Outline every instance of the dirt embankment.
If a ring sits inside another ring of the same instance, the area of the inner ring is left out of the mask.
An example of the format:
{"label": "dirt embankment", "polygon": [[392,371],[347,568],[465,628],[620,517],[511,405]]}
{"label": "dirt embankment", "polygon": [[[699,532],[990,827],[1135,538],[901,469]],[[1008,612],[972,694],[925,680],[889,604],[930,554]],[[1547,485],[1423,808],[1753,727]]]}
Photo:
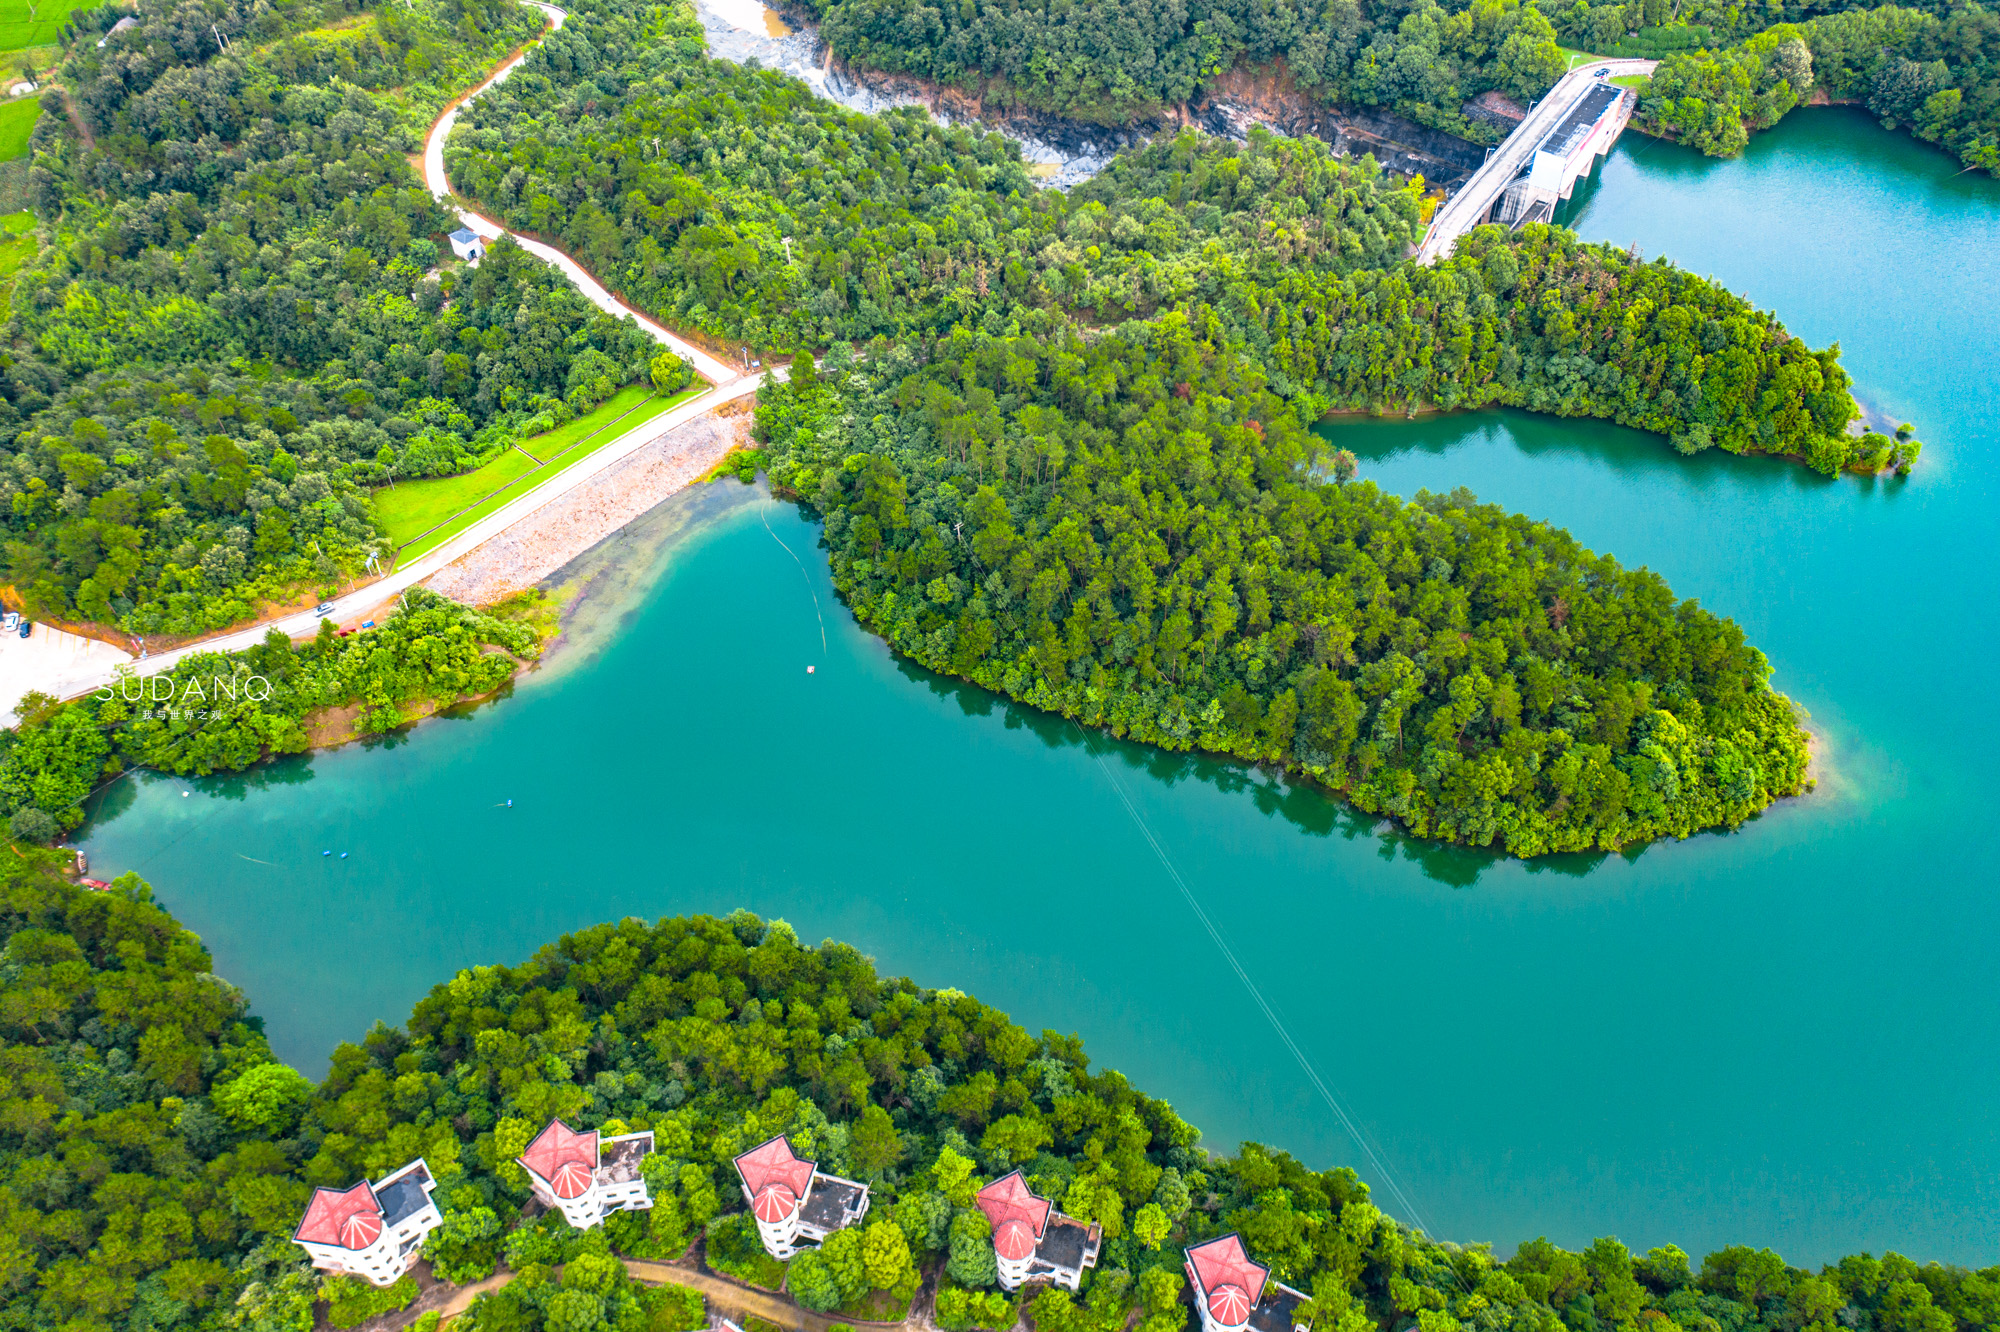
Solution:
{"label": "dirt embankment", "polygon": [[1450,187],[1468,178],[1485,161],[1486,149],[1465,139],[1427,128],[1380,109],[1340,108],[1324,104],[1298,88],[1282,58],[1260,68],[1239,65],[1212,81],[1194,105],[1191,114],[1205,129],[1241,137],[1251,123],[1261,123],[1288,135],[1317,137],[1349,155],[1372,154],[1384,166],[1408,174],[1423,174],[1428,183]]}
{"label": "dirt embankment", "polygon": [[746,441],[752,418],[747,412],[729,415],[712,412],[673,429],[472,550],[427,580],[429,588],[464,604],[487,605],[526,590],[641,515],[709,472],[723,456]]}

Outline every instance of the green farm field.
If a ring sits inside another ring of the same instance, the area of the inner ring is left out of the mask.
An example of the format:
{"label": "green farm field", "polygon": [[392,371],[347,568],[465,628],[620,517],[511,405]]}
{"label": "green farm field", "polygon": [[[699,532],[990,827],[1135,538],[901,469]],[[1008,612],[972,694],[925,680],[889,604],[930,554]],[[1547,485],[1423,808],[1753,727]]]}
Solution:
{"label": "green farm field", "polygon": [[22,156],[27,152],[29,138],[40,112],[39,103],[32,96],[11,102],[0,103],[0,161],[7,161]]}
{"label": "green farm field", "polygon": [[72,4],[59,0],[0,0],[0,52],[13,51],[29,47],[55,43],[72,9],[93,10],[105,0],[78,0]]}

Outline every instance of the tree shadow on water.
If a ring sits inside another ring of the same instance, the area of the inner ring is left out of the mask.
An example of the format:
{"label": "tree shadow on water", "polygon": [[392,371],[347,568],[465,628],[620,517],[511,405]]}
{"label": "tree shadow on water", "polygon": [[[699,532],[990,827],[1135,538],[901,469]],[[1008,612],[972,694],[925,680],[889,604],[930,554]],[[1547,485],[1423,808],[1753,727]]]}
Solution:
{"label": "tree shadow on water", "polygon": [[[1842,484],[1788,458],[1775,455],[1737,455],[1715,446],[1693,455],[1681,455],[1664,436],[1590,417],[1565,417],[1512,407],[1493,407],[1407,418],[1336,417],[1315,424],[1314,431],[1335,446],[1353,451],[1362,465],[1361,480],[1371,479],[1368,466],[1412,458],[1442,459],[1469,447],[1498,442],[1531,462],[1581,457],[1607,469],[1624,486],[1642,482],[1703,492],[1722,485],[1815,492]],[[1401,482],[1383,486],[1401,492]]]}
{"label": "tree shadow on water", "polygon": [[242,771],[205,776],[181,775],[139,766],[110,782],[82,803],[86,819],[76,835],[89,836],[103,829],[137,806],[142,789],[163,784],[174,790],[195,792],[207,798],[243,802],[253,793],[271,789],[301,785],[313,779],[312,754],[276,756]]}
{"label": "tree shadow on water", "polygon": [[1426,879],[1454,888],[1472,888],[1489,869],[1520,863],[1530,873],[1585,878],[1608,858],[1607,853],[1569,854],[1519,861],[1501,851],[1442,844],[1409,836],[1395,822],[1356,810],[1314,784],[1261,765],[1249,765],[1209,755],[1170,751],[1085,729],[1069,719],[1009,699],[982,686],[934,672],[898,655],[894,666],[904,678],[955,704],[967,718],[989,718],[998,712],[1006,729],[1027,731],[1050,751],[1080,750],[1092,758],[1115,763],[1124,772],[1170,787],[1192,780],[1203,783],[1228,796],[1246,796],[1263,817],[1282,820],[1304,835],[1350,842],[1375,842],[1380,860],[1410,864]]}

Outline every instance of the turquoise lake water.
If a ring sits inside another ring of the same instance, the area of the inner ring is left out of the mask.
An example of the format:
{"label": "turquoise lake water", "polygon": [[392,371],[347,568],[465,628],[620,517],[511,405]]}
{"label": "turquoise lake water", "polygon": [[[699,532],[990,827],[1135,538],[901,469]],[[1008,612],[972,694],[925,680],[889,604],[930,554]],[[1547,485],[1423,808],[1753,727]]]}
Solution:
{"label": "turquoise lake water", "polygon": [[1252,1137],[1384,1182],[1309,1083],[1182,899],[1147,837],[1155,839],[1435,1235],[1509,1248],[1541,1233],[1573,1246],[1610,1232],[1637,1246],[1773,1245],[1799,1263],[1866,1249],[1985,1265],[2000,1251],[2000,851],[1996,851],[1995,486],[2000,430],[2000,186],[1854,113],[1801,112],[1728,163],[1630,135],[1570,208],[1577,229],[1715,274],[1817,345],[1837,339],[1870,409],[1917,425],[1927,453],[1909,482],[1821,479],[1793,465],[1708,454],[1689,461],[1643,434],[1506,412],[1333,428],[1373,478],[1399,493],[1458,485],[1558,524],[1742,622],[1823,739],[1821,787],[1729,836],[1529,865],[1407,843],[1315,796],[1230,767],[1081,738],[1075,728],[899,664],[836,603],[808,523],[733,481],[679,497],[588,563],[600,571],[561,652],[506,699],[380,744],[271,766],[246,779],[121,784],[85,842],[98,873],[137,868],[247,991],[285,1057],[317,1075],[333,1043],[389,1020],[458,966],[520,958],[561,931],[611,917],[749,908],[861,946],[887,971],[979,994],[1029,1027],[1081,1032],[1095,1058],[1170,1100],[1219,1147]]}

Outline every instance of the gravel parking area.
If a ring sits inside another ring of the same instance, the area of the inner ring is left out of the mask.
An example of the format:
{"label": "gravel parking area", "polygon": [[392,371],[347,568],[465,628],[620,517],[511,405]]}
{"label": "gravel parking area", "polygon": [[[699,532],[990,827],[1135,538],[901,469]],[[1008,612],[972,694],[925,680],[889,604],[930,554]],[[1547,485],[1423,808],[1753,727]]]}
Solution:
{"label": "gravel parking area", "polygon": [[14,706],[27,691],[41,690],[63,698],[90,687],[117,665],[132,660],[132,655],[104,642],[55,629],[36,622],[28,640],[11,633],[0,636],[0,725],[14,725]]}

